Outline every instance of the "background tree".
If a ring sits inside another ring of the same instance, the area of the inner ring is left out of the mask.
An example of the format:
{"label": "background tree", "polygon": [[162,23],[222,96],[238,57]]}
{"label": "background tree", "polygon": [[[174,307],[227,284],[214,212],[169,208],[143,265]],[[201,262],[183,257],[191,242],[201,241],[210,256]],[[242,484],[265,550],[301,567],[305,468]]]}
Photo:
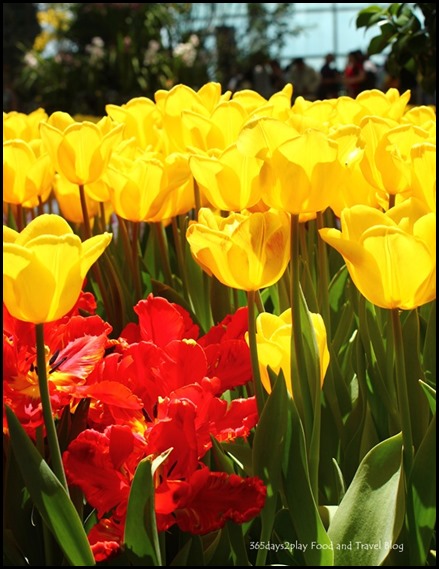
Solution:
{"label": "background tree", "polygon": [[[103,115],[107,103],[121,104],[136,96],[153,97],[156,90],[170,87],[177,83],[185,83],[196,90],[209,80],[220,81],[225,88],[233,66],[246,70],[253,64],[254,54],[264,53],[267,57],[275,57],[287,34],[297,33],[290,24],[294,4],[277,3],[263,4],[139,3],[40,3],[36,17],[41,29],[33,43],[22,44],[20,56],[24,66],[14,69],[14,88],[19,97],[19,110],[27,112],[41,106],[48,112],[63,110],[72,114]],[[238,9],[245,33],[235,34],[235,27],[230,26],[226,35],[220,24],[222,10],[230,12]],[[4,25],[4,36],[10,36],[10,30]],[[15,10],[19,4],[10,4]]]}
{"label": "background tree", "polygon": [[23,54],[32,48],[36,37],[40,31],[40,27],[37,20],[37,8],[35,3],[3,3],[3,105],[5,110],[17,105],[16,96],[14,86],[14,78],[23,64]]}
{"label": "background tree", "polygon": [[371,29],[375,28],[380,31],[370,42],[368,49],[368,55],[388,52],[387,69],[392,76],[399,77],[404,70],[416,75],[420,84],[425,92],[431,95],[435,94],[436,88],[436,3],[393,3],[384,9],[374,5],[360,11],[357,17],[356,24],[357,28]]}

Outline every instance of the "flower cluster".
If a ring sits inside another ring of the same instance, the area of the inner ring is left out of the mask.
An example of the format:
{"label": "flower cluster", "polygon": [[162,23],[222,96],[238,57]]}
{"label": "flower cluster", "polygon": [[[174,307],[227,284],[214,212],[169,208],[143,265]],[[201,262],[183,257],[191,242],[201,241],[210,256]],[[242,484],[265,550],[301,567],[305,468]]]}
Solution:
{"label": "flower cluster", "polygon": [[[108,103],[105,117],[81,120],[64,112],[4,113],[4,435],[14,453],[6,486],[16,489],[11,480],[17,467],[24,503],[7,510],[25,513],[30,499],[42,515],[45,549],[38,562],[54,559],[46,528],[52,532],[64,556],[72,565],[122,560],[134,564],[186,563],[221,565],[401,565],[392,550],[406,551],[405,564],[426,565],[435,526],[435,482],[432,477],[435,443],[436,153],[434,108],[409,106],[410,92],[368,90],[357,96],[310,102],[298,97],[291,106],[293,85],[287,85],[268,100],[251,90],[222,93],[219,83],[207,83],[196,91],[183,84],[155,91],[154,100],[139,96],[120,105]],[[320,546],[289,549],[246,548],[245,543],[269,543],[273,540]],[[355,558],[345,543],[371,543],[371,532],[389,548],[362,548]],[[145,464],[150,465],[150,488],[142,478]],[[67,525],[61,513],[68,508],[72,519]],[[20,552],[30,538],[17,540]],[[6,516],[7,528],[18,525]]]}
{"label": "flower cluster", "polygon": [[[89,534],[90,544],[100,560],[105,550],[114,554],[122,541],[130,486],[137,466],[142,459],[168,453],[156,481],[155,499],[158,529],[163,531],[176,524],[184,531],[199,535],[219,529],[229,520],[242,523],[255,517],[264,505],[266,488],[259,478],[234,475],[213,471],[202,462],[215,437],[218,442],[246,438],[257,422],[257,411],[254,397],[240,398],[233,394],[236,387],[247,384],[252,378],[249,350],[244,338],[247,328],[247,311],[243,307],[199,338],[199,329],[184,309],[162,298],[151,295],[137,304],[138,323],[130,323],[115,341],[108,338],[112,328],[95,313],[95,303],[91,293],[82,293],[74,307],[63,317],[46,325],[45,329],[50,398],[55,418],[59,419],[67,412],[74,414],[82,400],[90,400],[86,428],[69,445],[63,457],[69,484],[80,487],[91,507],[96,509],[98,521]],[[32,325],[14,318],[4,306],[4,403],[11,407],[33,440],[44,426],[36,374],[35,333]],[[229,401],[220,396],[230,393]]]}

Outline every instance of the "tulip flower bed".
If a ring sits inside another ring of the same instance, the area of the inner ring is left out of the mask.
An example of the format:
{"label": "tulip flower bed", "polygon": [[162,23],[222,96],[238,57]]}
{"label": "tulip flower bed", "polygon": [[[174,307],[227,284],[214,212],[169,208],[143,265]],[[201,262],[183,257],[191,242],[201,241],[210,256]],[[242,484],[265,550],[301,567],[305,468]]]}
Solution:
{"label": "tulip flower bed", "polygon": [[220,84],[208,83],[196,92],[183,84],[155,94],[154,101],[140,96],[121,106],[107,105],[107,116],[97,120],[74,118],[63,112],[4,113],[3,343],[4,459],[4,565],[140,566],[258,566],[281,565],[326,566],[435,565],[436,485],[435,297],[436,179],[435,109],[409,106],[410,92],[370,90],[353,98],[308,102],[299,97],[291,107],[292,84],[267,100],[251,90],[222,94]]}

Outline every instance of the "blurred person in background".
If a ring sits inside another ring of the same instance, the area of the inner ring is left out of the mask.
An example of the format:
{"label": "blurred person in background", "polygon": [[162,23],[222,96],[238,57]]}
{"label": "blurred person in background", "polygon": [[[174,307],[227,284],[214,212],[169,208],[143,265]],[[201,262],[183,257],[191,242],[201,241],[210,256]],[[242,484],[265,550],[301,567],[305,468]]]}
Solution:
{"label": "blurred person in background", "polygon": [[364,59],[360,50],[356,50],[348,53],[347,60],[343,76],[343,82],[347,96],[354,98],[363,90],[363,85],[366,78],[366,72],[363,63]]}
{"label": "blurred person in background", "polygon": [[317,99],[329,99],[338,97],[341,87],[342,75],[335,65],[335,57],[333,53],[328,53],[325,57],[324,63],[320,70],[320,84],[317,91]]}
{"label": "blurred person in background", "polygon": [[299,96],[301,96],[308,100],[315,100],[317,96],[317,91],[320,84],[320,74],[311,66],[305,62],[304,58],[298,57],[293,60],[291,64],[287,69],[285,73],[285,78],[288,83],[292,83],[293,87],[293,102]]}

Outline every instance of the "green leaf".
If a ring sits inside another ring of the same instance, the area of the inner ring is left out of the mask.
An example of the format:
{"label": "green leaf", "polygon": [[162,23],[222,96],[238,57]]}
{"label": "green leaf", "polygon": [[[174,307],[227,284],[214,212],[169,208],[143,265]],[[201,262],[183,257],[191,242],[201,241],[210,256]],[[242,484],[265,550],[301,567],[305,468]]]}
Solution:
{"label": "green leaf", "polygon": [[408,485],[409,489],[408,507],[409,513],[409,528],[410,540],[415,540],[416,546],[410,548],[410,560],[412,566],[425,566],[426,561],[436,522],[436,415],[434,415],[427,432],[416,454]]}
{"label": "green leaf", "polygon": [[430,308],[422,351],[424,372],[426,379],[436,380],[436,336],[437,332],[436,323],[436,302],[432,302]]}
{"label": "green leaf", "polygon": [[15,539],[12,530],[6,529],[3,533],[3,566],[28,566],[29,563],[25,555],[21,550]]}
{"label": "green leaf", "polygon": [[287,393],[289,414],[288,421],[288,437],[285,444],[283,467],[283,489],[290,516],[299,542],[308,546],[303,553],[307,565],[314,566],[333,566],[333,552],[331,542],[325,529],[321,518],[311,489],[306,452],[306,446],[303,428],[296,406],[292,398]]}
{"label": "green leaf", "polygon": [[328,531],[334,547],[335,566],[379,566],[389,553],[389,549],[399,534],[404,520],[404,500],[401,491],[403,486],[401,462],[402,452],[402,437],[400,433],[375,446],[364,458],[335,514]]}
{"label": "green leaf", "polygon": [[6,406],[6,412],[12,448],[20,468],[21,473],[32,500],[50,531],[53,535],[71,565],[78,566],[95,566],[95,561],[83,525],[73,504],[64,488],[35,447],[11,409]]}
{"label": "green leaf", "polygon": [[35,523],[35,517],[42,519],[36,511],[22,477],[19,466],[10,446],[5,439],[3,449],[4,455],[3,478],[3,489],[4,493],[3,504],[4,550],[9,547],[6,541],[6,533],[10,532],[15,546],[21,550],[23,556],[25,556],[29,565],[43,565],[45,561],[42,531],[42,523]]}
{"label": "green leaf", "polygon": [[204,552],[202,539],[197,535],[193,535],[195,536],[190,536],[188,540],[184,546],[181,550],[173,560],[171,564],[173,566],[187,566],[191,567],[196,566],[205,566]]}
{"label": "green leaf", "polygon": [[230,547],[233,564],[235,566],[250,566],[247,554],[247,550],[245,545],[243,531],[243,526],[236,524],[232,522],[227,522],[225,529],[228,535]]}
{"label": "green leaf", "polygon": [[367,52],[370,55],[372,55],[380,53],[389,45],[389,41],[392,35],[386,34],[376,36],[370,41]]}
{"label": "green leaf", "polygon": [[252,449],[248,443],[243,444],[240,440],[239,442],[227,442],[221,443],[222,448],[235,464],[248,476],[253,476]]}
{"label": "green leaf", "polygon": [[419,381],[424,379],[423,371],[420,359],[420,323],[417,309],[410,311],[406,311],[402,329],[403,333],[404,353],[407,391],[410,403],[410,410],[413,442],[416,448],[417,448],[425,435],[431,418],[429,411],[428,402],[424,396],[420,387]]}
{"label": "green leaf", "polygon": [[166,460],[172,449],[169,449],[152,461],[149,456],[140,461],[136,469],[129,496],[124,537],[125,550],[129,553],[133,565],[161,566],[161,555],[159,543],[154,502],[154,474],[157,468]]}
{"label": "green leaf", "polygon": [[282,372],[275,383],[272,391],[268,397],[256,429],[253,444],[253,469],[254,475],[258,476],[269,486],[270,490],[274,495],[280,487],[282,458],[286,434],[288,413],[287,408],[288,394]]}
{"label": "green leaf", "polygon": [[358,13],[356,20],[356,28],[366,27],[367,28],[376,23],[379,19],[383,18],[383,11],[381,7],[375,6],[369,6]]}
{"label": "green leaf", "polygon": [[[262,524],[261,542],[269,541],[273,526],[276,512],[278,491],[281,487],[282,461],[287,430],[288,413],[287,408],[288,394],[283,374],[281,371],[266,402],[256,429],[253,444],[253,467],[254,475],[259,476],[267,486],[267,498],[263,509],[260,515]],[[262,549],[258,551],[257,564],[265,565],[266,550]]]}
{"label": "green leaf", "polygon": [[210,435],[210,439],[212,443],[212,447],[211,451],[216,470],[219,471],[225,472],[229,474],[235,474],[234,463],[232,459],[228,456],[223,448],[219,442],[215,438],[211,433]]}
{"label": "green leaf", "polygon": [[345,487],[345,483],[342,471],[341,471],[340,467],[335,459],[333,458],[332,460],[334,468],[335,477],[337,488],[337,493],[339,498],[339,502],[341,501],[344,496],[346,491]]}
{"label": "green leaf", "polygon": [[430,410],[434,413],[436,412],[436,391],[430,386],[421,380],[419,382],[426,396],[430,406]]}

